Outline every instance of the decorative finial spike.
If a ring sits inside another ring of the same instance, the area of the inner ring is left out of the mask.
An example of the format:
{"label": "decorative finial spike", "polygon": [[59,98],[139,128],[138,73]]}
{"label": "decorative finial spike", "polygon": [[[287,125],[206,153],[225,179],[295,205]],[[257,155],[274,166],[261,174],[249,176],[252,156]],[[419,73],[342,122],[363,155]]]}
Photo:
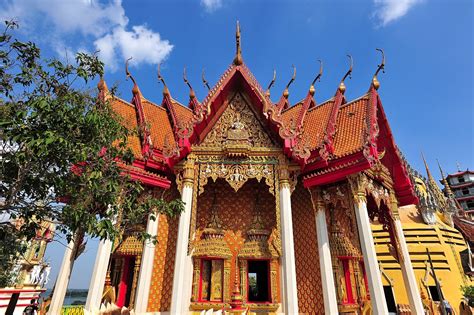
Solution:
{"label": "decorative finial spike", "polygon": [[132,57],[131,57],[127,59],[125,65],[126,76],[126,80],[128,80],[128,78],[130,78],[134,84],[132,91],[133,94],[137,94],[139,91],[138,86],[134,78],[131,74],[128,68],[129,61],[133,59]]}
{"label": "decorative finial spike", "polygon": [[164,86],[163,91],[163,95],[169,95],[169,91],[166,84],[164,79],[161,74],[161,63],[159,63],[157,69],[157,74],[158,80],[162,82]]}
{"label": "decorative finial spike", "polygon": [[210,92],[210,90],[211,89],[208,82],[205,78],[205,70],[203,67],[202,74],[202,81],[204,86],[207,87],[207,88]]}
{"label": "decorative finial spike", "polygon": [[344,83],[345,79],[349,76],[350,80],[352,78],[351,73],[352,75],[353,65],[353,59],[351,55],[349,53],[347,56],[350,60],[350,67],[348,71],[346,73],[342,79],[340,83],[339,88],[338,88],[341,93],[344,93],[346,89],[346,87]]}
{"label": "decorative finial spike", "polygon": [[296,77],[296,67],[293,65],[292,64],[293,70],[293,75],[292,77],[286,86],[285,91],[284,89],[284,94],[283,94],[285,98],[288,98],[289,94],[289,88],[290,86],[294,81]]}
{"label": "decorative finial spike", "polygon": [[266,94],[267,97],[271,96],[270,95],[270,90],[273,85],[274,85],[276,78],[276,71],[274,68],[273,72],[273,76],[272,80],[268,86],[265,94]]}
{"label": "decorative finial spike", "polygon": [[234,65],[241,65],[243,62],[241,50],[241,37],[240,26],[239,21],[237,21],[236,32],[236,55],[233,62]]}
{"label": "decorative finial spike", "polygon": [[187,78],[186,73],[186,67],[184,67],[183,72],[183,79],[184,81],[188,86],[190,90],[190,98],[194,98],[195,97],[195,93],[192,87]]}
{"label": "decorative finial spike", "polygon": [[320,67],[318,75],[315,77],[311,84],[310,89],[310,94],[314,96],[315,90],[314,86],[317,81],[320,81],[321,78],[323,73],[323,64],[322,60],[318,59],[319,63],[320,63]]}
{"label": "decorative finial spike", "polygon": [[382,54],[382,59],[381,64],[379,64],[377,69],[373,77],[372,82],[373,86],[377,91],[380,86],[380,84],[377,77],[377,76],[381,69],[384,74],[385,72],[384,68],[385,66],[385,55],[383,50],[379,48],[376,48],[376,50],[381,52]]}

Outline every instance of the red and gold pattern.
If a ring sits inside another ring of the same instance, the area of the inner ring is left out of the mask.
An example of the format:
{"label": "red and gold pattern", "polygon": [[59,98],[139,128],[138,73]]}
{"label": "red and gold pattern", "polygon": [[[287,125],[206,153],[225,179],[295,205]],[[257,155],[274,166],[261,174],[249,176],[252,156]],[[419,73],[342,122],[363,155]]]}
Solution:
{"label": "red and gold pattern", "polygon": [[309,193],[300,183],[296,188],[292,195],[292,206],[293,224],[295,253],[298,301],[299,310],[300,314],[324,314],[324,304],[322,290],[317,240],[315,216],[312,205]]}
{"label": "red and gold pattern", "polygon": [[[148,304],[148,312],[170,311],[170,309],[174,270],[178,225],[179,220],[176,218],[170,219],[163,215],[159,216],[157,242],[155,249],[155,253]],[[171,199],[177,198],[178,193],[175,187],[174,188],[170,195],[172,195]]]}
{"label": "red and gold pattern", "polygon": [[[235,260],[247,237],[247,232],[251,227],[254,217],[256,195],[258,190],[259,198],[259,204],[258,208],[265,229],[272,231],[276,228],[275,203],[275,197],[268,192],[268,187],[262,183],[258,183],[255,179],[250,180],[244,184],[242,188],[236,193],[228,183],[219,178],[216,182],[210,182],[206,185],[204,193],[198,197],[197,222],[197,226],[195,240],[200,240],[202,232],[206,227],[211,217],[211,209],[215,189],[217,194],[216,205],[218,214],[224,231],[224,239],[232,253],[230,276],[234,280],[236,271]],[[268,244],[269,247],[273,246],[270,238]],[[277,290],[279,293],[279,283],[277,283]],[[231,288],[224,288],[224,291],[233,289]],[[274,277],[278,280],[279,274]]]}

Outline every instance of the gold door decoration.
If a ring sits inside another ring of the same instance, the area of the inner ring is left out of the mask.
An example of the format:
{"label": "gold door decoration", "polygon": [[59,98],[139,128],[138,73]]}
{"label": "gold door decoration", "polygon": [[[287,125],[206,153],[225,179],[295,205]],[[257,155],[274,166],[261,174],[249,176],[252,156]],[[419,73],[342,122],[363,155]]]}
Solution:
{"label": "gold door decoration", "polygon": [[223,260],[212,260],[211,273],[211,281],[210,300],[213,301],[222,301],[222,289],[223,279],[222,275],[223,269]]}

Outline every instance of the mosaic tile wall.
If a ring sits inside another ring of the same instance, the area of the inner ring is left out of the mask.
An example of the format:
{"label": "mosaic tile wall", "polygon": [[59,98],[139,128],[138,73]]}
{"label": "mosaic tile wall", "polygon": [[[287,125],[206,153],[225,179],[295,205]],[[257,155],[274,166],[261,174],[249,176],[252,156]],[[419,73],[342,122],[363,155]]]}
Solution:
{"label": "mosaic tile wall", "polygon": [[324,305],[321,281],[320,272],[315,219],[309,192],[299,183],[292,195],[292,209],[295,253],[298,301],[299,310],[300,314],[324,314]]}
{"label": "mosaic tile wall", "polygon": [[[147,311],[149,312],[170,311],[172,288],[177,236],[179,218],[174,218],[170,219],[165,216],[160,216],[158,224],[158,242],[155,248],[155,254]],[[170,191],[168,198],[172,199],[179,198],[179,193],[175,188]]]}
{"label": "mosaic tile wall", "polygon": [[[216,192],[216,202],[218,214],[222,224],[222,228],[226,230],[224,238],[229,246],[233,254],[231,269],[231,288],[232,290],[235,277],[235,258],[243,244],[246,237],[246,233],[250,226],[253,220],[255,211],[255,202],[258,191],[259,199],[259,204],[258,209],[266,229],[270,231],[276,228],[275,203],[275,197],[268,192],[268,187],[263,182],[259,183],[255,180],[249,180],[237,193],[232,189],[228,183],[219,178],[214,184],[211,179],[206,186],[203,194],[199,196],[198,200],[196,234],[196,239],[200,239],[202,231],[208,223],[211,215],[211,207],[214,197],[214,192]],[[279,275],[277,275],[279,289]]]}

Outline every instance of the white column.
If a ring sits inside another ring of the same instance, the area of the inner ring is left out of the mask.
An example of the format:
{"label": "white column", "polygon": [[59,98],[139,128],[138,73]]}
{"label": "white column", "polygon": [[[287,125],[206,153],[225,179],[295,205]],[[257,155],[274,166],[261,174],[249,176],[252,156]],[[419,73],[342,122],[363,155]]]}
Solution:
{"label": "white column", "polygon": [[175,265],[174,272],[172,297],[170,314],[188,314],[189,310],[192,292],[192,278],[193,274],[192,257],[188,253],[188,246],[191,215],[192,208],[193,190],[194,162],[188,155],[188,160],[185,165],[184,176],[181,200],[184,202],[185,211],[181,213],[179,220],[178,235],[176,247]]}
{"label": "white column", "polygon": [[[135,306],[135,314],[147,313],[147,308],[153,268],[155,250],[155,246],[154,242],[150,241],[145,241],[144,247],[141,266],[138,280],[136,297]],[[159,215],[156,215],[155,220],[151,219],[151,214],[148,218],[146,233],[150,235],[152,238],[156,237],[158,231]]]}
{"label": "white column", "polygon": [[320,265],[322,287],[323,293],[325,314],[338,314],[337,299],[333,273],[332,261],[328,234],[326,217],[325,212],[324,205],[318,205],[316,212],[316,227],[318,246],[318,250]]}
{"label": "white column", "polygon": [[64,301],[74,261],[73,253],[75,245],[74,239],[68,243],[68,245],[66,248],[61,266],[56,282],[51,302],[49,309],[48,314],[52,315],[61,314],[61,311]]}
{"label": "white column", "polygon": [[283,269],[283,279],[285,295],[283,297],[284,303],[284,314],[298,314],[298,306],[297,287],[296,276],[295,261],[294,246],[293,231],[290,187],[288,181],[282,180],[280,183],[280,197],[281,219],[281,233],[283,249],[282,259]]}
{"label": "white column", "polygon": [[112,241],[107,239],[99,242],[95,263],[91,279],[88,293],[85,308],[85,312],[94,312],[99,310],[103,294],[105,283],[106,275],[110,258],[112,246]]}
{"label": "white column", "polygon": [[381,274],[379,269],[372,232],[366,204],[365,193],[359,193],[360,195],[356,196],[354,204],[359,234],[360,241],[368,283],[373,314],[388,314],[388,310],[382,284]]}
{"label": "white column", "polygon": [[418,288],[417,283],[411,261],[408,249],[405,239],[401,223],[399,219],[395,219],[395,227],[396,231],[400,244],[401,253],[403,256],[403,261],[400,262],[405,286],[409,301],[412,314],[424,314],[424,310],[420,295]]}

